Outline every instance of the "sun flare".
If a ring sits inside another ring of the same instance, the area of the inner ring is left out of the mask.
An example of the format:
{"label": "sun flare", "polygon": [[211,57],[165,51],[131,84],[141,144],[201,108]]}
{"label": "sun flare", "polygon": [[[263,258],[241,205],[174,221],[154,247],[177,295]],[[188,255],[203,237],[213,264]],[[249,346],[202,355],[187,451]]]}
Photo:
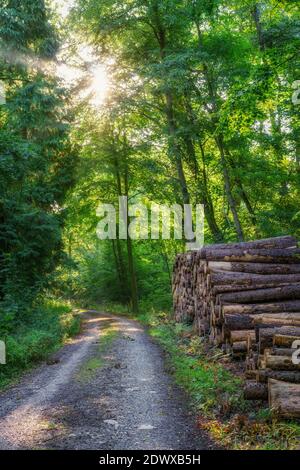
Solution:
{"label": "sun flare", "polygon": [[82,80],[83,85],[79,94],[79,98],[86,99],[95,107],[101,106],[104,102],[108,94],[110,85],[108,72],[107,71],[107,65],[101,62],[94,52],[93,48],[87,44],[81,44],[77,51],[77,65],[76,66],[68,64],[63,55],[63,53],[58,57],[59,61],[56,72],[59,77],[69,86],[75,85]]}
{"label": "sun flare", "polygon": [[84,72],[78,68],[72,67],[65,64],[60,64],[57,68],[57,75],[69,86],[84,78],[86,73],[86,81],[87,85],[80,91],[80,98],[89,100],[90,104],[97,107],[103,104],[107,96],[109,89],[109,80],[105,65],[99,64],[93,66],[86,72]]}
{"label": "sun flare", "polygon": [[87,91],[91,96],[91,105],[98,106],[102,104],[107,96],[109,88],[108,76],[104,65],[96,65],[91,71],[91,84]]}

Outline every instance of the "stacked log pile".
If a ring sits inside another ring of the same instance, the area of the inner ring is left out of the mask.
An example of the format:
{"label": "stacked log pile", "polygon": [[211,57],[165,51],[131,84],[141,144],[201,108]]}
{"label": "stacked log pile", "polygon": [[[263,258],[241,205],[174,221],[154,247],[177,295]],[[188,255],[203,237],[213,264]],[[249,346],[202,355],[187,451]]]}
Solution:
{"label": "stacked log pile", "polygon": [[254,346],[249,340],[248,347],[248,353],[246,363],[246,376],[249,380],[245,384],[244,394],[246,399],[268,399],[270,407],[277,415],[286,418],[300,418],[300,360],[299,362],[300,354],[297,354],[297,348],[300,349],[300,313],[292,313],[280,314],[280,319],[271,315],[261,317],[256,323],[256,333]]}
{"label": "stacked log pile", "polygon": [[[282,237],[242,243],[212,245],[197,251],[179,255],[175,263],[173,281],[174,307],[176,321],[193,321],[196,331],[202,336],[206,336],[213,345],[221,346],[226,352],[230,352],[233,357],[246,358],[247,377],[251,379],[246,385],[245,397],[255,399],[269,397],[272,408],[282,409],[279,382],[285,390],[288,384],[292,384],[291,397],[296,389],[300,398],[299,366],[292,366],[291,339],[300,339],[300,252],[295,237]],[[300,409],[299,398],[295,409]]]}
{"label": "stacked log pile", "polygon": [[270,314],[277,315],[271,321],[275,322],[277,317],[278,324],[293,321],[288,318],[280,319],[281,313],[300,312],[300,252],[294,237],[281,237],[252,242],[209,246],[198,251],[179,255],[175,263],[173,281],[174,311],[176,321],[194,321],[195,329],[202,335],[209,334],[211,342],[218,344],[228,344],[232,346],[233,351],[246,353],[249,334],[253,338],[255,331],[255,317]]}

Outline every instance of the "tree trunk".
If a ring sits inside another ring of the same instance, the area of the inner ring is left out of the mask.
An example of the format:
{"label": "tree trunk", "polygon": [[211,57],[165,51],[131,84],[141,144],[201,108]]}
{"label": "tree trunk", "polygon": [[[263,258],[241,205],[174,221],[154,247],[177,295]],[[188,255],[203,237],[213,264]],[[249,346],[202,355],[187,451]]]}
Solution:
{"label": "tree trunk", "polygon": [[[223,235],[215,219],[214,208],[210,194],[208,180],[206,170],[205,154],[203,146],[199,140],[199,144],[202,161],[202,177],[200,177],[200,171],[197,156],[195,150],[195,143],[189,135],[186,135],[184,139],[185,141],[191,168],[194,174],[199,194],[199,202],[203,204],[206,219],[210,230],[215,241],[223,241]],[[188,124],[192,124],[196,128],[197,120],[190,101],[190,97],[186,92],[184,103],[185,103],[186,113],[189,119]]]}
{"label": "tree trunk", "polygon": [[133,313],[138,313],[139,310],[138,305],[138,296],[137,283],[135,270],[134,263],[131,238],[128,235],[127,242],[128,264],[130,278],[131,290],[131,295],[132,309]]}
{"label": "tree trunk", "polygon": [[[242,183],[241,179],[235,175],[234,176],[234,180],[236,184],[241,198],[244,202],[250,216],[253,224],[256,225],[257,222],[255,212],[252,206],[248,196],[246,192]],[[234,171],[236,167],[232,158],[230,158],[229,163],[231,167],[232,167]]]}
{"label": "tree trunk", "polygon": [[[127,245],[128,267],[129,275],[130,279],[131,293],[131,299],[132,309],[133,313],[138,313],[139,309],[138,304],[138,296],[137,281],[133,255],[132,242],[131,238],[129,235],[128,230],[130,223],[129,216],[127,212],[127,242],[126,240]],[[126,161],[125,163],[124,182],[125,194],[128,198],[129,192],[128,169],[127,162]],[[127,209],[128,211],[128,206]]]}
{"label": "tree trunk", "polygon": [[169,280],[170,286],[172,285],[172,277],[169,262],[168,256],[166,251],[164,248],[163,242],[161,239],[160,244],[160,249],[162,258],[165,264]]}
{"label": "tree trunk", "polygon": [[[119,237],[117,236],[116,240],[113,240],[113,248],[119,277],[120,285],[122,292],[124,300],[128,303],[129,298],[127,286],[127,271],[126,269]],[[118,197],[122,196],[122,178],[120,172],[120,168],[118,159],[115,152],[113,161],[115,170],[115,179],[117,194]],[[125,168],[127,165],[126,158],[125,160]],[[119,226],[117,232],[119,235]],[[127,178],[126,173],[125,174],[125,178]]]}
{"label": "tree trunk", "polygon": [[[165,92],[165,112],[168,126],[169,144],[169,152],[171,163],[175,165],[181,190],[183,204],[190,204],[190,196],[183,166],[182,153],[177,137],[177,127],[174,112],[174,107],[172,91],[170,89]],[[153,14],[153,23],[152,27],[154,31],[154,40],[157,41],[160,53],[160,58],[162,62],[166,57],[167,37],[167,32],[163,23],[161,20],[159,8],[157,3],[152,4]]]}
{"label": "tree trunk", "polygon": [[200,181],[199,174],[199,168],[193,142],[188,136],[185,139],[188,152],[191,159],[190,165],[195,177],[196,182],[198,190],[199,197],[196,202],[203,204],[205,216],[210,230],[213,236],[216,241],[221,241],[223,238],[222,232],[220,230],[215,219],[214,210],[206,182],[206,174],[204,169],[203,172],[203,177]]}
{"label": "tree trunk", "polygon": [[[221,166],[224,179],[225,189],[226,194],[230,209],[232,213],[238,240],[243,241],[244,237],[242,227],[239,218],[237,210],[236,202],[231,191],[230,177],[227,165],[224,147],[223,135],[219,133],[215,138],[216,143],[220,153]],[[218,125],[216,116],[218,109],[218,107],[214,89],[211,78],[210,78],[207,64],[204,62],[203,64],[204,76],[207,86],[209,95],[211,101],[213,118],[212,119],[213,125],[217,131]],[[198,22],[196,20],[196,25],[198,36],[198,42],[200,51],[202,52],[202,39],[200,27]]]}
{"label": "tree trunk", "polygon": [[265,48],[265,45],[263,35],[263,30],[260,17],[260,13],[258,4],[255,4],[251,12],[253,20],[255,24],[258,41],[259,47],[262,52]]}
{"label": "tree trunk", "polygon": [[236,203],[231,190],[230,178],[226,160],[223,141],[223,137],[220,135],[216,137],[216,142],[220,152],[221,159],[221,163],[223,174],[227,199],[233,216],[235,228],[239,242],[244,240],[244,236],[240,220],[239,219]]}
{"label": "tree trunk", "polygon": [[219,242],[223,240],[223,234],[221,230],[217,224],[215,217],[214,209],[211,197],[208,188],[206,168],[205,155],[203,146],[200,141],[199,143],[202,159],[202,169],[204,185],[206,189],[207,197],[207,207],[205,210],[206,219],[215,241]]}

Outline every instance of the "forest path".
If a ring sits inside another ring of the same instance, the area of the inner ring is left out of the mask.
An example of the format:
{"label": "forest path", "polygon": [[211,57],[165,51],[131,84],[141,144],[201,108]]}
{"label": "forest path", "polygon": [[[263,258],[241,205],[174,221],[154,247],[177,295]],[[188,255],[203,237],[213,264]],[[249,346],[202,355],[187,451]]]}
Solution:
{"label": "forest path", "polygon": [[154,343],[142,327],[137,322],[98,312],[88,311],[84,313],[83,332],[59,351],[55,356],[59,362],[52,365],[43,364],[30,373],[25,375],[18,384],[1,393],[0,398],[0,449],[95,449],[99,450],[152,449],[203,449],[209,447],[208,441],[195,427],[194,419],[187,410],[185,396],[174,384],[164,366],[164,356],[159,346]]}

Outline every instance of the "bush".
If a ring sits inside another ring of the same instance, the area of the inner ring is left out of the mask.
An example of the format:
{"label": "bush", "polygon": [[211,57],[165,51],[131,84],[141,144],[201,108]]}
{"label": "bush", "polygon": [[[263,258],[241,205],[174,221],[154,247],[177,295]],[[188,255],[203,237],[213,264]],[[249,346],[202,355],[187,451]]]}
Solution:
{"label": "bush", "polygon": [[53,352],[60,347],[67,338],[78,333],[80,326],[80,322],[79,317],[74,315],[70,306],[53,299],[47,299],[36,305],[30,312],[25,311],[22,319],[19,323],[14,332],[10,332],[2,336],[6,344],[6,365],[1,366],[0,371],[0,386],[6,385],[12,379],[16,377],[25,369],[40,361],[44,360]]}

